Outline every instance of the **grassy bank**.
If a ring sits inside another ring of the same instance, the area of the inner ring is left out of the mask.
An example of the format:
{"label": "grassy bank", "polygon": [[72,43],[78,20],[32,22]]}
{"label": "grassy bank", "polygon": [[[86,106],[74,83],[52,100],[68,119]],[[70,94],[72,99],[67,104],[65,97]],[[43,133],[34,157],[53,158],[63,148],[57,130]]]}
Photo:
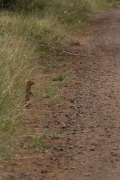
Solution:
{"label": "grassy bank", "polygon": [[[11,141],[14,141],[15,137],[14,136],[16,128],[22,120],[22,112],[24,105],[25,87],[28,80],[36,81],[37,73],[43,73],[43,66],[41,66],[41,59],[50,57],[51,59],[50,50],[46,43],[56,41],[65,42],[69,42],[71,37],[71,32],[78,30],[87,28],[87,18],[89,14],[99,12],[104,9],[111,8],[116,5],[119,1],[104,1],[96,0],[92,1],[88,0],[75,0],[74,2],[71,0],[67,1],[63,0],[59,1],[52,0],[50,1],[46,0],[40,1],[39,0],[33,1],[25,1],[21,0],[16,3],[11,3],[3,8],[0,12],[0,75],[0,135],[0,159],[5,158],[12,150],[11,145]],[[55,66],[52,67],[52,62],[49,66],[48,60],[46,66],[54,68]],[[52,58],[55,59],[57,64],[57,56]]]}
{"label": "grassy bank", "polygon": [[[39,17],[47,17],[51,16],[55,17],[56,21],[61,24],[64,24],[65,27],[68,27],[68,29],[75,29],[75,27],[78,28],[84,26],[86,21],[89,14],[93,13],[97,13],[103,11],[103,10],[115,7],[120,1],[120,0],[73,0],[75,1],[71,0],[67,1],[68,0],[50,0],[52,1],[46,0],[40,0],[42,1],[36,0],[30,0],[32,1],[27,0],[25,1],[22,0],[18,1],[11,6],[12,11],[23,12],[26,14],[30,14],[36,12],[37,13]],[[14,1],[16,0],[12,0]]]}

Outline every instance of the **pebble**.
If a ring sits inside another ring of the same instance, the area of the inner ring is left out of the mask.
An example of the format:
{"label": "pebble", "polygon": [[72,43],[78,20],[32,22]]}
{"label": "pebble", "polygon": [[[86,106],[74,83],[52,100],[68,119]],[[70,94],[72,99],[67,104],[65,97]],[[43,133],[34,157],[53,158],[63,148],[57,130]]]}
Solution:
{"label": "pebble", "polygon": [[89,174],[84,174],[84,176],[89,177],[91,175]]}
{"label": "pebble", "polygon": [[96,149],[92,148],[89,150],[93,151]]}
{"label": "pebble", "polygon": [[113,147],[113,150],[118,150],[118,147]]}

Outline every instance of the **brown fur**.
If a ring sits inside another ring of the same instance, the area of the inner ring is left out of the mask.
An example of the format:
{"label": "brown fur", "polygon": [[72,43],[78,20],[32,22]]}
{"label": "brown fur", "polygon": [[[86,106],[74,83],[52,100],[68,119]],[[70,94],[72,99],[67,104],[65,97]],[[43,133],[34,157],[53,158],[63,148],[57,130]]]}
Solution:
{"label": "brown fur", "polygon": [[28,102],[29,104],[31,97],[32,96],[33,96],[32,92],[31,91],[31,86],[35,84],[33,81],[28,81],[26,87],[25,98],[25,102],[26,106]]}

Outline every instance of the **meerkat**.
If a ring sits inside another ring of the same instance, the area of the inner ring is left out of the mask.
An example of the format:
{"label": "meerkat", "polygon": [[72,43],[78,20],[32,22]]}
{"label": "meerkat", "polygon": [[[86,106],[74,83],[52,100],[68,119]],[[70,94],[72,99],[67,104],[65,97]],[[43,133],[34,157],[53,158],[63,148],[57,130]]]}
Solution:
{"label": "meerkat", "polygon": [[33,96],[33,93],[31,91],[31,86],[35,84],[33,81],[28,81],[26,86],[25,99],[25,106],[28,107],[29,105],[29,101],[30,103],[31,96]]}

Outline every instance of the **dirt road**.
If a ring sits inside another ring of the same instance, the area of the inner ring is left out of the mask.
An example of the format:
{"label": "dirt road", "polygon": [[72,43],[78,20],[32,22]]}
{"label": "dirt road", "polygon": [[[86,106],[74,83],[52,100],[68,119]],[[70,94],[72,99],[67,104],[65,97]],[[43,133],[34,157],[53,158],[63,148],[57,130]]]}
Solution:
{"label": "dirt road", "polygon": [[[13,160],[10,164],[9,162],[4,166],[4,170],[10,173],[10,178],[17,180],[21,179],[28,180],[96,180],[120,180],[120,6],[117,9],[111,10],[101,14],[91,16],[90,19],[93,24],[90,35],[76,36],[75,38],[82,46],[83,52],[88,55],[85,57],[73,57],[69,59],[69,67],[71,71],[69,79],[71,80],[69,84],[64,86],[64,87],[60,92],[64,99],[63,103],[58,105],[53,105],[48,108],[48,121],[44,123],[47,130],[57,130],[60,135],[65,133],[68,135],[61,137],[54,137],[48,140],[54,144],[53,152],[46,153],[41,153],[38,151],[32,152],[28,152],[16,160]],[[34,132],[35,128],[34,121],[31,125]]]}

